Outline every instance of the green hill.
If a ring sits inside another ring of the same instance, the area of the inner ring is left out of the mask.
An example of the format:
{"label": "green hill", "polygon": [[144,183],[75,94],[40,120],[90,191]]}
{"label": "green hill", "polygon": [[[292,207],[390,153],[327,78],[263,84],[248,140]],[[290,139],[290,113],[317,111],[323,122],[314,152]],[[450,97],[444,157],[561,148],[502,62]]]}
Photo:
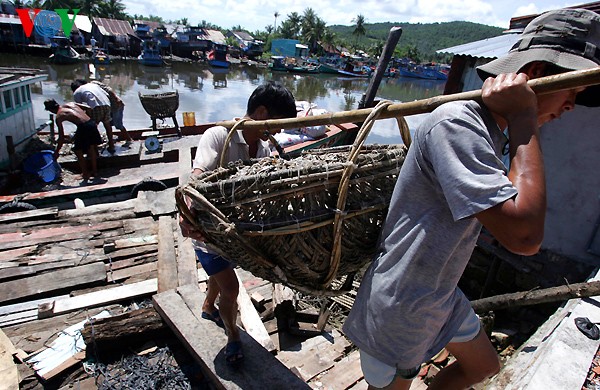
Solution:
{"label": "green hill", "polygon": [[[402,49],[411,46],[416,47],[423,58],[434,58],[436,50],[501,35],[503,28],[462,21],[451,22],[419,24],[403,23],[381,23],[365,24],[366,35],[358,39],[358,43],[366,47],[386,40],[390,29],[394,26],[402,27],[403,32],[396,48]],[[355,26],[332,25],[327,27],[335,33],[340,40],[350,42],[356,42],[356,37],[352,35]]]}

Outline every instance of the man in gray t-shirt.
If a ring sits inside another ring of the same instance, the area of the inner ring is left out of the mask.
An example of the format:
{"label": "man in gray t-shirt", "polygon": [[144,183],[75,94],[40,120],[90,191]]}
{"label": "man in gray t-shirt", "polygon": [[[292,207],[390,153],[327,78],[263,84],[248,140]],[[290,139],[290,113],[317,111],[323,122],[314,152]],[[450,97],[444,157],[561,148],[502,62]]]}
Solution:
{"label": "man in gray t-shirt", "polygon": [[[344,326],[344,331],[360,349],[363,373],[371,388],[408,389],[421,364],[446,347],[457,360],[437,374],[429,389],[467,388],[500,370],[497,355],[481,326],[468,300],[457,286],[474,247],[483,224],[505,248],[519,254],[532,255],[538,251],[542,242],[546,201],[544,170],[539,141],[539,127],[579,104],[600,106],[600,96],[596,87],[570,89],[537,97],[527,84],[528,79],[580,69],[597,67],[600,62],[600,15],[584,10],[560,10],[546,13],[533,20],[524,31],[521,39],[507,55],[478,68],[484,82],[482,90],[483,105],[474,101],[447,103],[430,114],[417,130],[397,182],[382,233],[378,255],[364,275],[355,303]],[[510,170],[502,163],[502,152],[508,144]]]}

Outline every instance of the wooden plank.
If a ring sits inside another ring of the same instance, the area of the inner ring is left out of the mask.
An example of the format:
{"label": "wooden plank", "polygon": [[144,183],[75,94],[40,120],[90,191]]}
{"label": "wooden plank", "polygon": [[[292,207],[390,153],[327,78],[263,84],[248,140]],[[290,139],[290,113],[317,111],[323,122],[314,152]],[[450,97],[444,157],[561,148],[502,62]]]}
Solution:
{"label": "wooden plank", "polygon": [[2,251],[0,253],[0,261],[11,261],[19,257],[23,256],[27,256],[35,253],[37,246],[33,245],[29,246],[25,246],[20,248]]}
{"label": "wooden plank", "polygon": [[145,245],[152,244],[158,244],[158,235],[145,235],[140,237],[133,237],[121,239],[114,240],[115,247],[117,250],[127,248]]}
{"label": "wooden plank", "polygon": [[194,277],[197,272],[197,260],[191,239],[183,237],[181,231],[178,226],[177,231],[178,252],[177,255],[177,266],[178,286],[184,286],[184,285],[196,283],[196,278]]}
{"label": "wooden plank", "polygon": [[38,310],[38,314],[39,318],[45,318],[62,314],[86,308],[104,305],[155,293],[157,290],[157,278],[144,281],[105,289],[73,297],[57,300],[39,305]]}
{"label": "wooden plank", "polygon": [[37,309],[39,305],[44,303],[51,302],[58,299],[63,299],[69,297],[69,295],[62,295],[49,298],[46,298],[8,305],[0,306],[0,316],[15,313],[36,309],[36,315],[37,317]]}
{"label": "wooden plank", "polygon": [[333,330],[327,337],[323,336],[316,336],[296,346],[284,351],[280,351],[276,357],[290,369],[294,368],[304,381],[308,381],[318,374],[332,367],[335,363],[344,353],[344,350],[351,345],[337,330]]}
{"label": "wooden plank", "polygon": [[157,270],[157,262],[150,262],[138,265],[120,269],[112,271],[107,268],[107,278],[108,282],[116,282],[137,275],[152,272]]}
{"label": "wooden plank", "polygon": [[346,389],[351,387],[360,381],[364,377],[362,373],[360,362],[360,355],[358,351],[354,351],[349,354],[338,361],[335,364],[332,368],[321,375],[310,383],[311,385],[316,382],[319,382],[321,387],[327,389]]}
{"label": "wooden plank", "polygon": [[46,270],[59,268],[63,268],[75,266],[75,261],[62,261],[60,262],[56,262],[41,264],[30,266],[19,266],[16,263],[14,267],[0,269],[0,281],[5,279],[14,278],[18,276],[28,276],[33,275]]}
{"label": "wooden plank", "polygon": [[[218,389],[309,389],[307,385],[293,374],[270,353],[263,348],[244,332],[240,330],[245,356],[242,369],[233,369],[226,364],[223,353],[227,338],[222,329],[210,321],[199,321],[188,307],[182,297],[174,289],[153,296],[153,301],[157,310],[197,362],[201,365],[206,376]],[[196,299],[200,303],[204,298],[201,293]]]}
{"label": "wooden plank", "polygon": [[239,282],[239,291],[237,299],[238,307],[240,314],[241,321],[246,332],[268,351],[275,351],[275,346],[270,337],[245,288],[237,271],[235,271]]}
{"label": "wooden plank", "polygon": [[6,336],[2,330],[0,330],[0,390],[8,390],[19,389],[19,378],[17,366],[14,362],[13,356],[16,352],[16,350],[10,339]]}
{"label": "wooden plank", "polygon": [[158,291],[159,293],[176,288],[178,283],[176,257],[172,224],[172,218],[167,216],[161,216],[159,219],[158,244]]}
{"label": "wooden plank", "polygon": [[106,276],[105,265],[102,263],[94,263],[86,265],[54,271],[22,279],[8,281],[0,284],[0,302],[5,302],[34,295],[87,284],[100,281],[106,281]]}
{"label": "wooden plank", "polygon": [[192,169],[192,157],[191,148],[187,147],[183,147],[179,149],[178,159],[179,163],[179,185],[185,184],[189,179],[191,175]]}
{"label": "wooden plank", "polygon": [[41,219],[47,217],[56,217],[58,213],[58,207],[52,207],[48,208],[40,209],[24,211],[14,213],[0,214],[0,223],[12,223],[18,221],[33,219]]}
{"label": "wooden plank", "polygon": [[153,216],[167,215],[171,215],[177,212],[175,200],[175,188],[169,188],[162,191],[143,191],[139,192],[137,197],[138,203],[134,210],[137,213],[141,213],[150,212]]}

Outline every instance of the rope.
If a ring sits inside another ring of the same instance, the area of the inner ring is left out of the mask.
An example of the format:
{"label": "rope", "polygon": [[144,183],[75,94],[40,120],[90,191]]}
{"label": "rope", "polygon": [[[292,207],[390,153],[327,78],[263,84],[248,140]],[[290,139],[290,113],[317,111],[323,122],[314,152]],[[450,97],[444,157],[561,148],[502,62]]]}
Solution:
{"label": "rope", "polygon": [[332,249],[329,271],[323,283],[326,289],[336,277],[340,265],[341,255],[341,239],[345,214],[345,208],[350,178],[356,166],[356,161],[363,145],[370,131],[378,117],[393,102],[387,101],[380,101],[373,109],[361,127],[358,133],[355,141],[349,154],[348,161],[342,175],[338,189],[337,211],[334,218],[334,235],[333,240],[334,246]]}
{"label": "rope", "polygon": [[225,143],[223,149],[221,153],[221,159],[220,157],[219,167],[224,167],[229,146],[230,143],[233,136],[237,130],[240,125],[241,125],[249,119],[246,118],[240,118],[234,125],[230,130],[226,138]]}

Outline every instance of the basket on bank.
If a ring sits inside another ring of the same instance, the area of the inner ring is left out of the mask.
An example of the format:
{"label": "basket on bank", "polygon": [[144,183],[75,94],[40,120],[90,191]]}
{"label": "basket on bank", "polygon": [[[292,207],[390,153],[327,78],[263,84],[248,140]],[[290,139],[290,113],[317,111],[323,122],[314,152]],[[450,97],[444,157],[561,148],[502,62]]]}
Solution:
{"label": "basket on bank", "polygon": [[[234,261],[241,267],[266,280],[284,284],[303,292],[319,295],[329,295],[337,293],[330,286],[333,280],[356,272],[372,259],[396,179],[406,154],[406,148],[402,145],[369,146],[361,147],[354,164],[348,161],[351,146],[312,150],[297,158],[287,161],[280,158],[268,158],[246,162],[239,161],[198,176],[177,190],[177,203],[183,215],[203,231],[207,244],[225,257]],[[340,184],[344,171],[353,173],[348,176],[345,204],[340,210],[339,203]],[[192,199],[191,215],[182,198],[183,193]],[[337,218],[339,229],[335,228]]]}
{"label": "basket on bank", "polygon": [[138,93],[139,98],[144,109],[151,117],[161,119],[174,116],[179,106],[179,98],[178,91],[171,91],[173,92],[168,92],[153,94],[146,94]]}

